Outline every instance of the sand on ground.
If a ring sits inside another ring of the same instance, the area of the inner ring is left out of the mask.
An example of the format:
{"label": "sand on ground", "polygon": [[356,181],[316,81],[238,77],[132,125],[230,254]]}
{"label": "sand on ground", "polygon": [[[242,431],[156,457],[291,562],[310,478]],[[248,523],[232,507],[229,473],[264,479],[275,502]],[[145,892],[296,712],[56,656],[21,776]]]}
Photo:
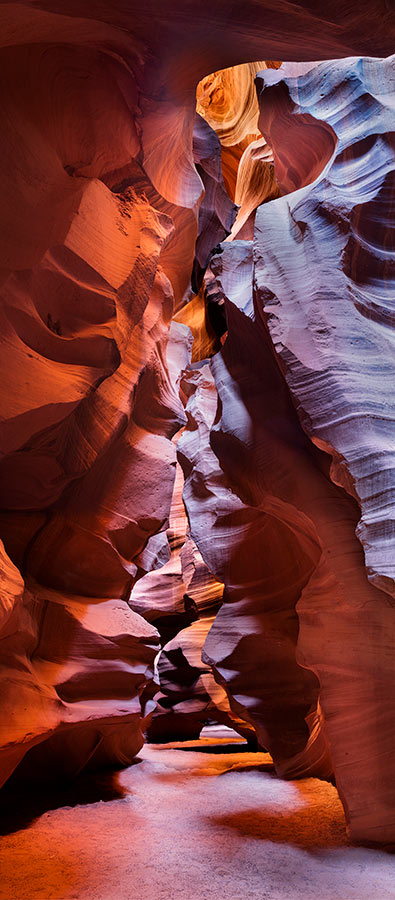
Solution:
{"label": "sand on ground", "polygon": [[9,808],[2,816],[2,834],[0,854],[0,897],[4,900],[250,900],[384,900],[395,897],[395,857],[387,850],[352,846],[347,839],[343,811],[335,787],[315,779],[287,782],[276,779],[269,754],[250,752],[234,733],[218,729],[209,731],[199,742],[144,746],[136,764],[116,774],[104,773],[82,777],[66,788],[27,797],[14,787],[5,792],[3,802]]}

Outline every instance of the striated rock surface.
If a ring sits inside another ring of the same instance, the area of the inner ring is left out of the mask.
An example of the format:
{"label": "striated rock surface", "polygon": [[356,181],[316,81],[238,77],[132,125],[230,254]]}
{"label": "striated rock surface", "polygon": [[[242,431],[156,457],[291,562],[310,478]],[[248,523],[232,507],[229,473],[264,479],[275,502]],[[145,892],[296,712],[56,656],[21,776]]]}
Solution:
{"label": "striated rock surface", "polygon": [[[178,446],[187,481],[185,495],[193,536],[212,571],[225,583],[224,603],[207,637],[203,656],[228,692],[232,706],[246,716],[272,754],[279,774],[334,773],[353,838],[390,841],[393,834],[394,779],[389,760],[393,756],[395,710],[387,692],[394,672],[394,622],[391,577],[391,388],[384,397],[379,387],[379,371],[392,375],[392,340],[388,315],[392,288],[387,213],[394,156],[389,131],[393,61],[349,60],[326,65],[297,68],[262,75],[261,129],[272,146],[280,187],[288,195],[260,207],[256,220],[253,251],[249,241],[232,241],[213,257],[205,281],[208,301],[222,309],[224,345],[209,366],[196,366],[189,376],[188,426]],[[289,398],[281,369],[291,389],[306,439]],[[357,535],[365,548],[367,570]]]}
{"label": "striated rock surface", "polygon": [[255,210],[263,203],[277,198],[281,193],[277,181],[274,168],[272,150],[262,137],[248,144],[241,157],[238,165],[235,195],[235,202],[240,207],[231,231],[231,239],[252,239],[254,231]]}
{"label": "striated rock surface", "polygon": [[252,249],[248,241],[224,245],[222,255],[213,259],[212,269],[223,271],[231,302],[217,273],[216,284],[226,310],[228,333],[222,352],[213,358],[210,369],[204,362],[187,376],[190,399],[187,406],[188,425],[178,443],[179,457],[186,475],[185,496],[193,536],[211,570],[225,583],[224,603],[206,640],[203,659],[213,665],[218,679],[228,690],[232,709],[254,727],[260,744],[270,749],[279,772],[290,775],[317,772],[328,775],[331,769],[325,739],[318,726],[318,681],[296,663],[295,654],[299,622],[294,608],[321,550],[309,547],[303,516],[286,501],[288,481],[299,455],[308,454],[308,444],[295,418],[274,359],[271,347],[259,318],[254,324],[251,293]]}
{"label": "striated rock surface", "polygon": [[[129,762],[142,744],[146,716],[153,708],[148,684],[152,679],[155,654],[159,648],[159,634],[123,602],[133,580],[145,570],[162,563],[167,555],[167,541],[151,538],[166,525],[175,474],[175,449],[169,437],[182,420],[166,360],[163,334],[154,314],[152,325],[157,328],[158,345],[140,375],[133,414],[128,425],[108,435],[109,449],[97,458],[83,478],[78,479],[52,509],[47,510],[43,521],[28,521],[38,529],[33,535],[24,528],[24,514],[19,511],[2,513],[3,532],[26,573],[26,588],[11,635],[5,632],[6,657],[3,672],[2,697],[5,711],[2,773],[3,781],[28,750],[22,772],[45,772],[49,763],[52,771],[74,774],[88,764]],[[172,326],[168,352],[182,344],[181,358],[175,367],[184,362],[186,329],[179,325]],[[146,408],[144,397],[154,384],[158,408]],[[115,453],[116,469],[110,466]],[[162,483],[158,491],[158,473]],[[151,430],[153,420],[157,433]]]}
{"label": "striated rock surface", "polygon": [[[395,150],[391,134],[395,80],[395,58],[386,61],[366,60],[343,61],[320,65],[299,77],[284,78],[279,84],[262,89],[262,128],[268,128],[276,157],[288,152],[290,136],[294,136],[293,167],[310,183],[318,174],[317,183],[270,207],[269,216],[263,208],[259,212],[255,237],[257,283],[273,292],[273,302],[263,297],[270,332],[280,357],[304,427],[315,442],[333,455],[332,478],[358,499],[362,512],[358,533],[364,547],[369,579],[392,595],[394,573],[391,546],[394,539],[390,472],[394,470],[392,422],[394,403],[391,385],[395,343],[391,328],[391,303],[395,286],[389,216],[393,189]],[[276,130],[270,130],[270,116],[265,110],[272,107],[272,93],[281,90],[282,100],[277,93]],[[280,259],[274,248],[280,231],[285,244]],[[329,124],[332,132],[330,159],[324,147]],[[314,122],[310,129],[304,125],[305,111]],[[383,398],[382,378],[388,384]],[[297,135],[306,133],[304,144]],[[281,261],[286,258],[286,274]],[[287,108],[293,104],[291,116]]]}
{"label": "striated rock surface", "polygon": [[215,681],[210,664],[202,662],[202,651],[206,638],[215,619],[215,615],[210,616],[206,615],[178,633],[176,637],[167,643],[161,652],[158,663],[158,671],[161,691],[155,698],[157,704],[147,734],[148,740],[152,742],[164,742],[197,739],[204,725],[210,723],[220,723],[231,728],[247,739],[251,746],[256,745],[255,730],[231,709],[226,691]]}
{"label": "striated rock surface", "polygon": [[209,260],[212,250],[231,230],[233,222],[236,216],[237,207],[232,204],[228,194],[225,189],[221,159],[221,146],[216,134],[201,116],[196,115],[193,137],[193,146],[194,160],[197,171],[200,175],[204,189],[203,198],[199,208],[198,231],[194,264],[192,275],[192,288],[197,292],[201,286],[203,274]]}
{"label": "striated rock surface", "polygon": [[[274,173],[272,150],[267,144],[258,128],[259,108],[255,85],[255,77],[259,71],[268,67],[278,67],[281,63],[260,61],[249,63],[218,71],[202,79],[197,88],[197,110],[217,134],[220,142],[222,167],[226,188],[239,209],[231,231],[231,239],[236,237],[252,239],[253,233],[254,212],[261,203],[279,196],[280,192]],[[211,247],[216,246],[213,240]]]}
{"label": "striated rock surface", "polygon": [[[168,203],[160,203],[135,157],[140,153],[137,93],[129,68],[108,50],[106,41],[121,37],[118,30],[37,10],[31,14],[23,4],[9,9],[2,36],[17,45],[30,21],[32,45],[2,50],[4,78],[2,101],[5,130],[2,148],[3,216],[1,323],[0,527],[5,550],[12,561],[2,574],[5,608],[20,581],[15,609],[3,634],[1,776],[3,782],[25,757],[19,773],[77,772],[87,765],[130,761],[141,745],[151,702],[154,658],[159,646],[159,634],[124,604],[134,579],[168,559],[166,531],[177,461],[171,438],[184,421],[176,381],[189,356],[189,332],[181,325],[171,325],[175,291],[181,293],[171,249],[172,236],[184,228],[183,212],[170,219]],[[195,209],[189,243],[191,268],[198,220]]]}
{"label": "striated rock surface", "polygon": [[[277,125],[272,137],[275,156],[286,155],[295,122],[294,171],[305,172],[314,156],[316,181],[258,211],[254,242],[255,272],[258,305],[264,316],[304,428],[315,444],[331,454],[330,478],[357,501],[356,532],[364,550],[366,570],[356,579],[357,552],[354,541],[344,535],[336,560],[332,549],[326,573],[316,573],[306,586],[297,607],[300,622],[299,659],[319,676],[320,694],[337,782],[354,838],[390,840],[393,835],[394,775],[391,762],[395,748],[395,708],[387,689],[394,672],[395,633],[393,572],[393,403],[394,343],[390,314],[393,292],[390,228],[388,218],[395,155],[389,131],[393,118],[394,60],[349,60],[319,66],[298,77],[285,77],[281,84],[263,89],[261,119],[269,132],[271,91],[282,98],[275,122],[287,122],[287,129]],[[323,153],[321,174],[316,174],[323,145],[319,130],[329,126],[337,139],[330,159]],[[306,114],[315,118],[309,146],[297,142],[299,122]],[[295,107],[289,118],[289,103]]]}
{"label": "striated rock surface", "polygon": [[169,559],[163,565],[148,572],[134,584],[128,602],[130,607],[155,626],[160,633],[162,645],[166,643],[198,616],[196,607],[191,598],[187,596],[187,589],[183,576],[181,552],[187,535],[187,520],[182,500],[183,480],[181,468],[177,463],[176,475],[171,504],[168,527],[165,536],[169,555]]}
{"label": "striated rock surface", "polygon": [[198,83],[196,95],[198,112],[217,134],[220,142],[222,166],[228,194],[236,200],[238,169],[241,157],[251,142],[261,137],[258,127],[259,108],[254,80],[259,71],[266,68],[267,62],[263,61],[248,63],[213,72]]}
{"label": "striated rock surface", "polygon": [[183,478],[181,469],[178,465],[167,533],[171,553],[169,561],[159,569],[149,572],[134,584],[129,600],[129,606],[157,628],[161,636],[162,649],[157,664],[160,691],[155,695],[156,706],[147,733],[148,741],[161,742],[198,738],[203,725],[211,720],[227,725],[254,742],[254,730],[231,711],[225,690],[215,682],[210,666],[202,662],[203,645],[223,599],[223,584],[213,577],[191,537],[182,500]]}
{"label": "striated rock surface", "polygon": [[[249,297],[243,301],[229,289],[230,254],[234,254],[237,271],[237,242],[232,243],[214,263],[219,271],[226,255],[229,259],[222,285],[233,299],[223,295],[229,333],[221,353],[213,358],[210,371],[204,366],[189,375],[196,389],[187,406],[190,425],[179,442],[180,457],[187,477],[185,495],[193,536],[212,571],[225,582],[224,603],[207,638],[203,658],[214,665],[217,676],[229,693],[231,705],[254,725],[260,742],[269,748],[280,774],[330,774],[332,764],[353,837],[388,840],[391,831],[392,797],[384,759],[393,739],[393,709],[384,692],[393,671],[392,637],[393,611],[389,598],[370,584],[365,575],[362,550],[354,533],[359,513],[355,500],[330,480],[328,458],[306,440],[292,407],[260,312],[261,290],[257,289],[254,308]],[[377,745],[376,716],[382,716],[382,742]],[[371,667],[377,654],[381,662],[374,671]],[[370,660],[368,682],[365,667],[366,659]],[[216,386],[221,404],[217,413]],[[217,287],[221,289],[221,277],[216,275]],[[252,257],[249,243],[244,250]],[[374,626],[366,631],[367,619]]]}
{"label": "striated rock surface", "polygon": [[113,764],[128,765],[142,745],[146,718],[153,706],[147,686],[152,679],[153,661],[158,642],[157,632],[121,601],[94,597],[88,603],[86,597],[59,593],[41,587],[31,580],[27,580],[24,594],[14,618],[14,631],[2,637],[1,692],[3,712],[1,730],[1,777],[3,782],[18,767],[18,777],[47,779],[62,776],[74,777],[87,767]]}

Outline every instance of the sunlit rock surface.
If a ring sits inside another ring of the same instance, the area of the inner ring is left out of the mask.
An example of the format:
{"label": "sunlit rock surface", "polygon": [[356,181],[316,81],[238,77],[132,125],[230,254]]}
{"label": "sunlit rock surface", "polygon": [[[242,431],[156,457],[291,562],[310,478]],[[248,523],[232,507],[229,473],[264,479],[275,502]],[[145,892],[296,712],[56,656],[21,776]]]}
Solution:
{"label": "sunlit rock surface", "polygon": [[[360,554],[344,533],[336,567],[340,564],[337,587],[330,577],[314,575],[298,602],[300,660],[319,676],[321,703],[331,747],[337,784],[347,811],[353,836],[389,840],[393,833],[394,773],[386,761],[395,755],[395,707],[389,685],[394,677],[395,625],[393,605],[394,545],[393,498],[394,446],[394,337],[391,318],[394,290],[392,249],[389,207],[393,192],[394,148],[388,132],[393,121],[394,60],[352,60],[325,64],[262,91],[262,127],[270,129],[271,96],[278,106],[272,130],[273,151],[280,158],[288,153],[295,122],[294,171],[317,170],[320,152],[324,169],[313,184],[258,210],[254,240],[255,275],[257,308],[264,316],[304,428],[315,444],[331,454],[330,479],[358,502],[356,532],[364,550],[366,584],[352,574]],[[309,144],[298,144],[299,120],[306,112],[313,117]],[[319,128],[331,128],[337,140],[329,160]],[[335,555],[332,549],[328,566],[334,570]],[[296,104],[290,119],[289,106]]]}
{"label": "sunlit rock surface", "polygon": [[[254,244],[257,283],[274,295],[262,298],[272,339],[281,358],[304,428],[316,443],[333,454],[332,478],[358,499],[363,511],[357,532],[364,546],[369,579],[393,595],[394,561],[392,551],[394,536],[392,474],[394,470],[393,429],[392,421],[395,399],[392,382],[395,340],[390,324],[394,292],[393,244],[391,238],[391,200],[393,196],[395,149],[392,137],[395,66],[394,58],[387,61],[365,60],[341,61],[320,65],[300,77],[285,78],[280,85],[270,86],[275,79],[268,75],[269,86],[261,91],[261,123],[270,133],[275,156],[287,154],[292,143],[294,170],[308,172],[309,183],[326,166],[315,185],[259,211]],[[277,93],[275,127],[269,122],[272,99]],[[310,128],[301,125],[307,108],[315,121]],[[325,146],[328,124],[336,140]],[[302,130],[306,135],[305,145],[297,139]],[[281,232],[282,250],[275,247]],[[287,110],[294,105],[291,117]]]}
{"label": "sunlit rock surface", "polygon": [[[325,737],[319,728],[318,683],[294,658],[299,626],[294,607],[321,551],[306,544],[304,516],[291,505],[291,484],[299,456],[302,460],[301,471],[307,483],[310,468],[309,445],[300,428],[278,370],[266,332],[259,320],[252,321],[252,249],[249,242],[234,242],[223,247],[223,253],[212,260],[212,269],[224,272],[223,285],[218,273],[216,283],[226,311],[228,335],[221,354],[214,356],[210,367],[204,363],[185,377],[189,383],[188,425],[177,446],[186,477],[184,494],[194,539],[212,572],[225,583],[224,602],[207,637],[203,658],[214,666],[217,678],[228,689],[231,707],[254,727],[260,744],[270,750],[279,772],[290,775],[314,772],[326,776],[332,772]],[[230,282],[232,302],[223,290],[228,275]],[[244,278],[231,279],[231,258],[235,271]]]}
{"label": "sunlit rock surface", "polygon": [[[260,206],[253,241],[224,244],[206,276],[207,298],[222,307],[227,335],[223,349],[210,364],[189,375],[195,392],[188,403],[189,426],[178,445],[187,478],[185,494],[193,535],[212,571],[225,582],[225,602],[206,641],[204,654],[229,692],[231,703],[248,716],[271,751],[279,772],[293,774],[321,764],[329,775],[331,763],[353,837],[389,841],[393,832],[394,779],[386,761],[393,756],[395,709],[387,691],[394,673],[394,623],[391,582],[391,420],[392,340],[388,315],[392,293],[387,210],[393,155],[389,138],[393,61],[354,60],[311,68],[296,81],[297,66],[283,84],[280,72],[262,75],[261,128],[271,145],[285,198]],[[297,689],[300,665],[314,672],[320,684]],[[281,368],[285,374],[306,433],[315,443],[306,442],[282,379]],[[308,705],[288,712],[292,696]],[[379,387],[383,371],[389,379],[388,392]],[[348,114],[352,119],[347,130],[347,96],[355,101]],[[272,681],[268,704],[266,662]],[[280,719],[286,709],[287,729]]]}
{"label": "sunlit rock surface", "polygon": [[[197,209],[169,216],[176,208],[159,196],[136,159],[141,149],[137,87],[121,54],[137,45],[111,26],[3,4],[3,38],[10,46],[2,51],[4,139],[2,147],[3,215],[1,333],[1,535],[11,563],[4,593],[5,608],[15,594],[14,610],[3,634],[1,780],[6,779],[25,756],[20,773],[77,773],[87,765],[129,762],[141,746],[147,715],[153,710],[151,680],[160,635],[125,604],[135,578],[169,558],[166,530],[177,462],[172,437],[185,420],[178,394],[178,376],[189,358],[191,338],[186,327],[171,323],[175,296],[181,296],[188,282],[197,231]],[[185,275],[173,258],[189,247]],[[120,38],[118,59],[107,44]],[[32,43],[27,47],[18,46],[28,33]],[[179,236],[176,254],[171,239]]]}
{"label": "sunlit rock surface", "polygon": [[261,203],[279,196],[280,192],[274,172],[272,151],[258,129],[259,107],[254,80],[259,71],[268,67],[278,67],[281,63],[260,61],[241,65],[215,72],[201,80],[197,88],[197,110],[217,134],[220,142],[222,167],[227,191],[239,209],[232,228],[232,238],[237,236],[252,239],[253,233],[254,212]]}
{"label": "sunlit rock surface", "polygon": [[211,575],[191,537],[182,497],[184,482],[181,468],[178,463],[169,517],[169,526],[166,533],[170,555],[168,561],[159,568],[149,572],[136,582],[128,600],[130,607],[156,626],[164,644],[202,615],[210,615],[213,611],[218,609],[222,601],[223,585]]}
{"label": "sunlit rock surface", "polygon": [[149,571],[134,584],[128,602],[133,610],[155,625],[160,634],[162,645],[197,618],[197,607],[187,595],[187,590],[183,575],[181,552],[185,542],[187,531],[187,520],[182,499],[183,481],[181,469],[177,463],[176,476],[171,503],[168,527],[164,536],[169,557],[163,564]]}
{"label": "sunlit rock surface", "polygon": [[[18,510],[2,513],[4,539],[26,573],[26,589],[23,602],[15,613],[17,637],[6,638],[8,668],[3,669],[4,733],[4,778],[30,747],[36,746],[26,759],[36,772],[48,760],[53,769],[73,774],[89,762],[129,762],[141,746],[145,715],[154,708],[145,690],[153,674],[154,657],[159,647],[159,634],[123,603],[136,576],[166,560],[168,543],[150,538],[166,525],[171,500],[175,471],[175,448],[169,438],[183,419],[166,359],[166,342],[169,354],[181,333],[184,363],[186,328],[173,324],[168,344],[154,313],[152,325],[157,328],[158,345],[153,346],[149,363],[142,369],[135,397],[134,415],[119,428],[118,410],[114,410],[116,429],[110,428],[103,449],[84,476],[74,481],[53,509],[47,509],[44,520]],[[155,419],[156,433],[151,430],[153,410],[144,399],[152,389],[158,401]],[[92,424],[105,422],[90,409]],[[112,405],[108,405],[107,423],[111,424]],[[49,739],[42,753],[37,743]],[[105,402],[97,391],[91,399]],[[76,737],[70,726],[81,725]],[[10,714],[16,725],[10,730]],[[22,639],[22,659],[18,649]],[[162,480],[158,491],[158,474]]]}

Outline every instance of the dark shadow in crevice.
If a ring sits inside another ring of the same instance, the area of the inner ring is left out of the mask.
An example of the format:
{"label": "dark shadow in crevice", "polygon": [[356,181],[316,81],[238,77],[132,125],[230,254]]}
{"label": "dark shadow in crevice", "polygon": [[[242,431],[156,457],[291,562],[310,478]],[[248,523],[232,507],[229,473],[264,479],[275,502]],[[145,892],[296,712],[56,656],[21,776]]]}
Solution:
{"label": "dark shadow in crevice", "polygon": [[322,810],[314,810],[309,806],[302,809],[289,812],[276,813],[257,809],[242,810],[232,814],[218,815],[209,817],[210,824],[233,830],[242,838],[251,838],[278,843],[283,843],[296,846],[306,850],[330,849],[349,846],[350,842],[347,836],[345,822],[343,816],[336,819],[331,818],[330,822],[324,819],[321,814]]}
{"label": "dark shadow in crevice", "polygon": [[66,807],[74,807],[122,799],[130,792],[123,788],[118,782],[118,773],[104,771],[80,776],[73,781],[66,779],[57,782],[51,786],[36,782],[34,786],[28,783],[9,781],[2,789],[0,793],[0,835],[7,835],[25,829],[46,812]]}
{"label": "dark shadow in crevice", "polygon": [[192,746],[177,746],[176,750],[181,750],[185,752],[196,752],[210,754],[260,753],[263,751],[257,750],[256,745],[252,746],[245,742],[231,742],[233,743],[215,744],[208,744],[198,743]]}
{"label": "dark shadow in crevice", "polygon": [[349,848],[356,852],[361,848],[383,854],[395,855],[395,845],[374,843],[370,841],[351,841],[347,834],[345,820],[341,809],[327,811],[324,801],[317,806],[310,804],[299,810],[277,812],[262,809],[240,810],[236,813],[212,816],[208,818],[209,824],[235,831],[241,838],[248,838],[299,847],[317,857],[322,850],[325,854],[329,850]]}

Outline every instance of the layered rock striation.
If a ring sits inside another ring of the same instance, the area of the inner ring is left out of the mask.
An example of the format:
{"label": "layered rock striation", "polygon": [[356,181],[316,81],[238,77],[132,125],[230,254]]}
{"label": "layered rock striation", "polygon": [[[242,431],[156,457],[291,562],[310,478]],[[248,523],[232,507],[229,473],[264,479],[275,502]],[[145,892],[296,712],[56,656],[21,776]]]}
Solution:
{"label": "layered rock striation", "polygon": [[187,406],[188,424],[177,446],[186,477],[184,493],[193,536],[210,569],[225,583],[224,602],[206,639],[203,658],[212,664],[218,680],[228,691],[232,708],[254,727],[260,745],[268,748],[281,775],[310,774],[330,775],[331,766],[325,738],[319,726],[318,683],[315,677],[299,666],[295,658],[298,633],[296,603],[320,555],[313,530],[306,534],[306,517],[292,502],[291,488],[297,463],[308,487],[310,474],[314,478],[314,463],[310,459],[310,446],[298,423],[276,363],[264,324],[254,314],[252,296],[252,244],[236,241],[224,246],[222,254],[212,260],[218,296],[222,294],[228,331],[222,351],[213,357],[210,367],[204,362],[187,376],[190,396]]}
{"label": "layered rock striation", "polygon": [[158,691],[154,697],[156,705],[147,733],[147,739],[153,742],[185,740],[198,737],[204,725],[211,722],[219,722],[232,728],[248,739],[251,744],[255,741],[254,730],[231,710],[226,692],[215,680],[211,667],[202,661],[203,645],[223,600],[223,584],[211,574],[191,536],[182,500],[183,478],[181,468],[178,464],[167,535],[171,552],[169,561],[160,568],[149,572],[135,583],[129,599],[129,606],[157,628],[161,637],[162,648],[157,661]]}
{"label": "layered rock striation", "polygon": [[[253,240],[222,244],[206,275],[207,301],[222,308],[224,345],[208,366],[203,363],[190,373],[192,395],[187,405],[188,425],[178,447],[186,478],[185,496],[193,535],[209,567],[225,584],[224,603],[205,642],[204,657],[228,692],[231,704],[255,726],[261,743],[269,747],[279,774],[334,774],[353,838],[389,841],[393,832],[393,777],[388,784],[388,759],[393,752],[395,710],[385,695],[393,674],[393,610],[391,581],[391,505],[391,388],[384,399],[377,382],[379,367],[392,374],[392,339],[387,314],[392,289],[387,207],[394,160],[389,130],[393,61],[349,60],[317,66],[292,66],[259,76],[260,128],[272,149],[279,184],[284,196],[258,208]],[[382,740],[377,742],[377,715]]]}
{"label": "layered rock striation", "polygon": [[[330,479],[356,502],[355,532],[363,548],[365,568],[353,534],[344,535],[338,550],[328,548],[326,577],[315,575],[303,592],[297,607],[300,624],[299,657],[320,679],[320,695],[338,786],[354,837],[390,840],[393,833],[394,779],[387,761],[394,755],[395,708],[386,690],[394,672],[393,501],[393,399],[394,345],[390,312],[393,294],[390,211],[395,155],[391,134],[394,60],[350,60],[321,65],[298,77],[284,73],[282,84],[262,83],[261,128],[270,132],[271,91],[279,104],[273,141],[274,155],[285,156],[294,125],[307,114],[315,119],[308,146],[295,140],[294,161],[300,147],[302,182],[300,189],[258,211],[254,243],[256,297],[305,431],[316,445],[331,455]],[[337,140],[329,159],[322,155],[323,171],[305,187],[305,172],[324,144],[319,130],[329,126]]]}

